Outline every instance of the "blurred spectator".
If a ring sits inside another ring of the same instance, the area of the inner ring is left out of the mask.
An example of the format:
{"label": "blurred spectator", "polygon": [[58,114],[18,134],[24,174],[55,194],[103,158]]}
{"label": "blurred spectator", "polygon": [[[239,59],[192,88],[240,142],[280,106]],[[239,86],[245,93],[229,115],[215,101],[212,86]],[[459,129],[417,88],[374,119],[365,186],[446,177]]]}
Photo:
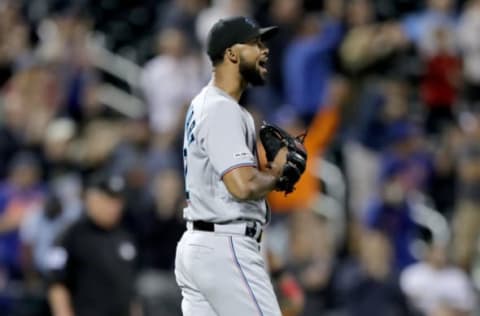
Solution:
{"label": "blurred spectator", "polygon": [[196,35],[196,21],[201,11],[208,6],[208,0],[173,0],[171,1],[167,1],[164,5],[159,7],[160,13],[158,21],[161,21],[157,27],[158,30],[162,31],[165,29],[176,29],[182,31],[188,39],[188,43],[192,43],[197,49],[199,45]]}
{"label": "blurred spectator", "polygon": [[394,22],[378,23],[375,20],[375,12],[371,0],[354,0],[349,3],[347,9],[347,21],[349,28],[341,45],[340,54],[344,68],[350,73],[355,75],[368,73],[374,71],[383,72],[388,69],[383,69],[381,62],[392,56],[395,51],[405,46],[406,42],[404,35],[398,24]]}
{"label": "blurred spectator", "polygon": [[71,68],[64,65],[64,71],[74,70],[78,67],[83,66],[88,62],[86,48],[86,41],[88,33],[90,29],[90,22],[84,17],[82,17],[72,8],[67,7],[60,10],[56,10],[50,13],[38,26],[38,40],[37,53],[39,58],[44,61],[56,64],[62,64],[72,62]]}
{"label": "blurred spectator", "polygon": [[391,315],[414,316],[401,290],[397,274],[392,268],[391,262],[392,258],[392,249],[388,238],[383,233],[372,231],[363,233],[359,241],[360,245],[360,251],[358,257],[350,261],[343,262],[338,269],[335,281],[336,294],[339,301],[343,302],[340,314],[355,316],[372,315]]}
{"label": "blurred spectator", "polygon": [[20,278],[22,273],[21,250],[21,246],[19,238],[19,229],[21,224],[29,213],[37,211],[43,201],[44,193],[44,189],[40,180],[41,176],[37,159],[30,153],[18,153],[12,160],[11,166],[9,168],[9,177],[0,187],[0,263],[2,271],[7,279],[12,278]]}
{"label": "blurred spectator", "polygon": [[457,199],[455,207],[455,213],[453,221],[454,237],[453,250],[455,262],[467,271],[470,271],[473,259],[475,254],[480,233],[480,142],[479,144],[480,135],[479,128],[476,131],[469,135],[465,143],[460,149],[458,159],[458,168]]}
{"label": "blurred spectator", "polygon": [[186,33],[178,28],[167,28],[160,33],[158,39],[158,53],[159,55],[145,65],[141,78],[141,86],[149,108],[149,113],[151,128],[157,135],[158,145],[161,148],[166,148],[172,144],[183,125],[182,121],[185,108],[189,103],[194,95],[198,92],[204,82],[204,70],[202,70],[202,64],[200,59],[192,54],[186,37]]}
{"label": "blurred spectator", "polygon": [[480,27],[480,1],[476,0],[471,1],[467,1],[465,5],[459,21],[458,30],[458,42],[461,49],[464,64],[463,71],[465,82],[465,99],[472,105],[480,102],[480,38],[478,35],[478,30]]}
{"label": "blurred spectator", "polygon": [[365,224],[367,230],[377,232],[383,234],[391,244],[393,268],[398,272],[416,260],[411,251],[412,244],[416,237],[417,231],[417,227],[413,219],[413,206],[409,200],[410,184],[408,164],[397,162],[386,167],[382,175],[382,179],[379,196],[371,201],[365,212]]}
{"label": "blurred spectator", "polygon": [[317,315],[326,311],[328,295],[328,287],[332,272],[335,253],[334,244],[334,238],[331,225],[325,215],[315,213],[315,211],[305,210],[306,211],[293,213],[291,220],[290,255],[289,265],[305,292],[305,306],[302,315]]}
{"label": "blurred spectator", "polygon": [[[9,103],[3,106],[0,129],[0,163],[3,167],[9,165],[13,157],[18,152],[22,149],[24,144],[23,131],[26,121],[25,109],[18,104]],[[3,180],[7,175],[7,168],[0,168],[0,179]]]}
{"label": "blurred spectator", "polygon": [[79,316],[110,315],[132,315],[134,307],[134,261],[138,252],[131,238],[119,225],[122,213],[124,182],[123,178],[101,175],[96,175],[89,183],[85,193],[86,216],[73,224],[60,237],[55,246],[50,249],[47,262],[50,283],[48,293],[49,300],[53,315],[58,316],[75,315]]}
{"label": "blurred spectator", "polygon": [[22,69],[31,65],[34,53],[31,46],[28,26],[23,19],[20,12],[20,6],[13,1],[3,1],[0,7],[0,32],[3,36],[0,40],[0,86],[3,86],[14,73]]}
{"label": "blurred spectator", "polygon": [[[150,141],[151,133],[147,119],[129,120],[131,119],[121,119],[118,123],[123,127],[119,131],[121,135],[117,143],[115,143],[110,154],[108,156],[108,162],[106,163],[111,173],[116,174],[125,175],[127,176],[131,173],[137,188],[137,186],[145,185],[144,181],[148,181],[142,177],[145,172],[149,173],[154,170],[146,170],[149,166],[145,164],[145,157],[148,153],[151,144]],[[127,186],[129,183],[128,178],[127,180]]]}
{"label": "blurred spectator", "polygon": [[[270,2],[267,15],[263,14],[257,14],[257,19],[261,25],[276,25],[280,28],[278,32],[273,38],[268,41],[269,53],[268,63],[269,67],[268,86],[272,88],[277,98],[281,99],[281,104],[285,99],[285,85],[286,80],[282,66],[285,56],[286,50],[294,35],[294,31],[300,23],[304,13],[302,6],[302,1],[298,0],[275,0]],[[277,103],[273,106],[278,107],[282,105]]]}
{"label": "blurred spectator", "polygon": [[325,0],[323,3],[322,18],[327,20],[327,22],[335,23],[339,21],[342,21],[345,17],[346,2],[343,0],[339,1],[331,0]]}
{"label": "blurred spectator", "polygon": [[426,144],[422,131],[416,124],[408,121],[399,121],[390,125],[387,130],[387,139],[389,143],[382,154],[382,158],[380,168],[387,172],[392,167],[406,165],[404,177],[406,188],[410,191],[426,192],[430,183],[433,166],[433,158],[429,148],[425,146]]}
{"label": "blurred spectator", "polygon": [[[304,145],[311,158],[324,155],[327,149],[334,139],[339,124],[341,107],[342,108],[350,96],[350,87],[347,81],[340,76],[335,76],[329,80],[326,102],[316,114],[308,127]],[[303,210],[311,205],[321,189],[320,180],[318,177],[318,171],[322,167],[317,159],[308,159],[306,171],[296,186],[296,193],[288,196],[278,192],[269,193],[268,200],[274,212],[288,212],[298,210]],[[303,124],[294,118],[296,116],[287,114],[289,119],[282,123],[293,135],[299,135],[305,131]],[[260,157],[265,156],[260,153]]]}
{"label": "blurred spectator", "polygon": [[23,145],[27,145],[33,147],[40,145],[46,128],[50,120],[54,117],[60,106],[60,92],[58,82],[52,71],[48,66],[38,65],[15,73],[6,85],[3,91],[3,95],[5,106],[10,115],[8,119],[13,120],[9,123],[15,128],[12,132],[15,132],[21,140]]}
{"label": "blurred spectator", "polygon": [[[144,233],[144,222],[146,217],[155,210],[154,194],[150,188],[149,176],[147,168],[145,165],[145,160],[137,153],[133,159],[123,171],[118,173],[124,175],[126,181],[124,213],[122,220],[124,226],[132,235],[135,239],[138,246],[140,246],[140,240]],[[142,258],[143,252],[139,251],[139,258],[138,262],[141,267],[142,264]]]}
{"label": "blurred spectator", "polygon": [[392,243],[394,268],[399,271],[416,260],[412,251],[412,245],[418,234],[418,228],[413,219],[414,206],[412,198],[416,192],[425,192],[429,183],[432,167],[431,157],[422,144],[421,134],[416,126],[408,122],[400,121],[391,125],[388,131],[388,139],[391,143],[382,157],[380,168],[379,195],[366,210],[366,224],[368,228],[383,232]]}
{"label": "blurred spectator", "polygon": [[402,22],[404,31],[408,39],[414,43],[416,47],[421,50],[425,50],[431,42],[432,36],[438,27],[442,27],[450,31],[454,31],[456,22],[456,19],[454,15],[454,4],[456,0],[427,0],[425,9],[421,11],[416,11],[409,14],[404,17]]}
{"label": "blurred spectator", "polygon": [[454,110],[456,104],[458,89],[460,84],[461,64],[461,60],[457,55],[455,49],[452,44],[454,34],[449,32],[447,29],[439,27],[433,30],[433,45],[429,52],[425,52],[425,70],[420,88],[422,100],[426,107],[426,121],[425,125],[427,133],[438,135],[447,124],[453,124],[455,119]]}
{"label": "blurred spectator", "polygon": [[301,288],[296,279],[291,275],[287,273],[283,273],[277,276],[275,274],[271,277],[275,279],[271,281],[274,282],[274,290],[276,291],[282,313],[282,315],[287,316],[293,316],[302,315],[303,304],[303,293]]}
{"label": "blurred spectator", "polygon": [[408,87],[404,81],[393,78],[388,78],[385,83],[374,82],[366,86],[358,103],[359,111],[355,118],[354,124],[347,129],[347,133],[351,135],[351,139],[347,139],[343,146],[345,161],[345,168],[348,185],[350,189],[349,207],[356,220],[363,217],[362,212],[365,208],[367,201],[375,191],[379,174],[379,167],[381,160],[381,154],[386,148],[389,142],[388,135],[390,127],[396,123],[407,119],[409,114],[407,101]]}
{"label": "blurred spectator", "polygon": [[293,107],[297,115],[301,117],[305,124],[309,125],[313,117],[326,101],[327,86],[330,78],[334,70],[333,52],[339,45],[343,31],[340,21],[329,21],[322,24],[318,16],[310,14],[304,17],[300,24],[294,37],[286,49],[283,65],[283,73],[289,75],[284,77],[285,97],[287,104]]}
{"label": "blurred spectator", "polygon": [[110,158],[113,151],[120,142],[123,136],[124,124],[115,120],[104,118],[106,119],[97,119],[89,121],[82,131],[80,137],[76,138],[72,146],[73,163],[79,163],[79,170],[84,178],[91,174],[104,169],[108,169],[109,158]]}
{"label": "blurred spectator", "polygon": [[[173,276],[174,261],[177,242],[185,230],[185,224],[181,218],[181,211],[183,204],[183,185],[181,175],[177,170],[167,169],[162,171],[155,177],[153,187],[154,204],[151,208],[134,210],[135,230],[136,239],[139,247],[140,273],[138,280],[138,290],[144,304],[145,315],[181,315],[181,295]],[[162,249],[161,253],[157,249]]]}
{"label": "blurred spectator", "polygon": [[472,285],[464,271],[454,266],[448,262],[446,245],[441,244],[436,241],[432,240],[426,243],[426,248],[423,260],[408,267],[402,272],[400,280],[402,289],[413,305],[417,309],[427,316],[432,316],[439,315],[442,310],[450,312],[446,315],[458,316],[471,315],[475,304],[475,296]]}
{"label": "blurred spectator", "polygon": [[39,38],[39,43],[37,53],[39,59],[52,65],[52,70],[57,77],[60,78],[59,83],[61,87],[61,92],[62,114],[67,115],[76,121],[80,121],[90,114],[92,103],[92,92],[98,80],[97,75],[93,68],[87,45],[87,41],[91,31],[91,21],[86,18],[81,16],[74,10],[67,9],[59,12],[42,21],[38,28]]}
{"label": "blurred spectator", "polygon": [[22,223],[20,231],[20,236],[29,258],[33,259],[31,263],[34,272],[39,273],[44,277],[48,269],[49,251],[54,244],[54,242],[63,230],[78,218],[81,210],[73,205],[64,205],[58,196],[54,195],[50,195],[41,209],[28,215]]}
{"label": "blurred spectator", "polygon": [[351,296],[352,301],[349,305],[349,315],[355,315],[411,315],[408,305],[405,298],[402,294],[398,283],[398,279],[389,262],[391,260],[392,252],[387,238],[380,233],[368,234],[362,242],[361,264],[363,275],[356,286],[352,289]]}
{"label": "blurred spectator", "polygon": [[303,288],[298,279],[291,270],[289,264],[291,253],[289,245],[291,234],[290,228],[291,224],[291,218],[290,214],[272,214],[272,218],[262,238],[262,249],[268,265],[267,269],[270,273],[274,290],[282,312],[286,316],[293,316],[302,315],[305,303],[305,297]]}
{"label": "blurred spectator", "polygon": [[[153,185],[154,209],[150,209],[148,213],[142,215],[141,220],[143,220],[140,232],[141,238],[139,244],[142,250],[143,262],[143,266],[163,270],[171,271],[173,268],[176,244],[185,229],[183,220],[178,216],[184,205],[184,200],[183,183],[179,171],[172,169],[165,169],[155,176]],[[156,249],[160,246],[163,250],[161,254]]]}
{"label": "blurred spectator", "polygon": [[52,179],[71,173],[76,173],[79,167],[77,162],[74,161],[72,144],[77,131],[76,125],[72,120],[65,118],[60,118],[51,121],[48,125],[46,129],[43,141],[43,150],[42,155],[45,161],[44,164],[45,171],[47,178]]}
{"label": "blurred spectator", "polygon": [[433,165],[433,169],[427,194],[432,198],[434,208],[450,220],[453,215],[456,196],[457,177],[456,166],[456,162],[457,148],[461,142],[462,135],[460,130],[456,126],[452,126],[445,129],[440,136],[440,140],[438,146],[435,148]]}

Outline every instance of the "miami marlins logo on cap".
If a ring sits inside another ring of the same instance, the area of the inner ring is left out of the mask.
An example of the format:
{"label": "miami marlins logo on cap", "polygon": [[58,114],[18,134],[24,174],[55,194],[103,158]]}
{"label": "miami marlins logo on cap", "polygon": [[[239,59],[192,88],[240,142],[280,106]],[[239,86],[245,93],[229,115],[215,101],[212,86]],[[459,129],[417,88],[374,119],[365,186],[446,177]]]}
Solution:
{"label": "miami marlins logo on cap", "polygon": [[244,18],[245,22],[246,22],[252,26],[252,27],[256,28],[257,26],[257,25],[253,20],[248,17],[246,17]]}

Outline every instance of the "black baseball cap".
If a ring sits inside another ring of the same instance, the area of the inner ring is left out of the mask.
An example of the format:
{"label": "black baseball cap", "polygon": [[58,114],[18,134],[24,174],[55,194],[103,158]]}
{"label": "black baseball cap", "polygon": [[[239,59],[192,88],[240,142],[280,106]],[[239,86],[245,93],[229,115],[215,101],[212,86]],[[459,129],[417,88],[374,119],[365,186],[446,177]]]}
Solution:
{"label": "black baseball cap", "polygon": [[88,180],[87,187],[96,189],[101,191],[110,196],[115,197],[122,197],[125,192],[126,186],[126,182],[124,177],[117,175],[113,175],[95,174]]}
{"label": "black baseball cap", "polygon": [[212,26],[207,38],[207,53],[212,60],[221,56],[223,56],[224,51],[235,44],[240,43],[244,43],[255,38],[259,37],[263,40],[267,40],[273,36],[278,32],[278,26],[272,26],[261,28],[255,21],[247,17],[239,16],[226,19],[221,19]]}

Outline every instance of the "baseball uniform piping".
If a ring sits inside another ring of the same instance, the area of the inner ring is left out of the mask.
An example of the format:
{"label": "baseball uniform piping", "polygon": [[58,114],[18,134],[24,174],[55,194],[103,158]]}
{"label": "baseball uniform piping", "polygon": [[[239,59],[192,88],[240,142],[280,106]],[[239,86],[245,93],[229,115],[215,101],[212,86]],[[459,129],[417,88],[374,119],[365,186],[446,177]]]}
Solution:
{"label": "baseball uniform piping", "polygon": [[254,294],[242,269],[236,254],[233,242],[233,240],[232,236],[229,236],[229,240],[231,251],[232,249],[232,254],[234,262],[238,269],[247,288],[249,293],[253,300],[258,311],[260,316],[263,316],[263,313]]}

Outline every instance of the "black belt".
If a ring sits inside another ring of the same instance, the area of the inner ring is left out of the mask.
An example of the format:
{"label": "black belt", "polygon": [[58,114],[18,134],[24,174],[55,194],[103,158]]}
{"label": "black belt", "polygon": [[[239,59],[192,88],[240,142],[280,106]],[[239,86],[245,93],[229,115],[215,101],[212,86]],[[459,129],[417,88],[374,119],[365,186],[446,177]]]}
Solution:
{"label": "black belt", "polygon": [[[258,233],[257,228],[257,225],[253,222],[251,223],[247,223],[246,229],[244,235],[253,238],[260,243],[261,241],[262,234],[263,232],[261,228],[258,228],[261,232]],[[216,231],[215,230],[215,224],[210,222],[200,221],[194,221],[192,222],[193,226],[193,229],[196,230],[212,232]],[[256,238],[254,237],[258,234],[258,237]],[[218,224],[216,225],[220,225],[222,224]]]}

